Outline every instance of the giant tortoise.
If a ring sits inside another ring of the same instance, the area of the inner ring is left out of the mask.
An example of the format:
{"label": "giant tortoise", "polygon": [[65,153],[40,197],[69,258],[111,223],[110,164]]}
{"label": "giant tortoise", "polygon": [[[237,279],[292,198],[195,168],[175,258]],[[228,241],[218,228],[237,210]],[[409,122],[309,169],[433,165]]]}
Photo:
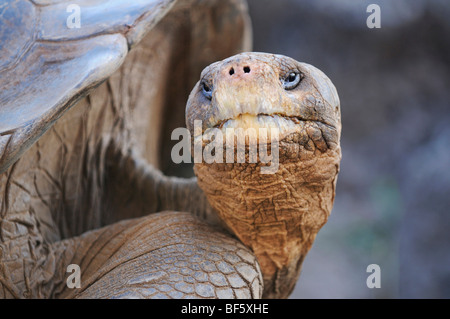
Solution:
{"label": "giant tortoise", "polygon": [[[298,278],[302,262],[320,229],[326,222],[332,208],[340,159],[340,109],[338,96],[332,83],[322,72],[312,66],[281,55],[251,52],[250,25],[245,2],[240,0],[186,1],[156,0],[78,1],[79,27],[69,27],[70,2],[63,0],[5,0],[0,7],[0,298],[283,298],[289,296]],[[220,160],[210,161],[202,157],[194,165],[195,177],[183,177],[190,164],[177,164],[172,159],[177,141],[171,131],[186,126],[189,148]],[[227,140],[217,138],[221,134],[227,135],[230,129],[272,130],[278,134],[248,135],[240,140],[234,135],[230,158]],[[81,279],[78,286],[68,285],[69,268],[78,265]],[[256,145],[256,151],[265,150],[271,164],[251,148]],[[276,162],[276,170],[264,170]]]}

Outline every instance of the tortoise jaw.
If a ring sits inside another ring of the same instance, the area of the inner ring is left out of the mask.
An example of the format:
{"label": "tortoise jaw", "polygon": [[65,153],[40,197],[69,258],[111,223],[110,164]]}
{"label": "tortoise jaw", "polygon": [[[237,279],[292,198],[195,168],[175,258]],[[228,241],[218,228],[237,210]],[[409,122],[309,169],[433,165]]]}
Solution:
{"label": "tortoise jaw", "polygon": [[201,140],[205,143],[211,142],[211,133],[216,134],[218,129],[224,137],[232,136],[237,133],[235,131],[241,129],[246,137],[246,144],[259,143],[279,143],[283,154],[292,159],[297,159],[302,158],[305,152],[313,152],[317,149],[322,153],[330,149],[334,149],[338,142],[339,137],[338,130],[334,127],[320,121],[306,119],[301,116],[294,116],[277,113],[270,114],[266,113],[253,114],[243,113],[235,117],[222,120],[217,122],[213,125],[203,131],[197,131],[193,138],[197,141]]}
{"label": "tortoise jaw", "polygon": [[284,114],[278,113],[259,113],[255,115],[246,113],[241,113],[237,117],[221,120],[214,124],[212,128],[220,128],[218,129],[227,128],[246,128],[253,127],[255,123],[258,127],[256,128],[271,128],[275,126],[279,127],[281,120],[285,119],[292,121],[294,124],[298,124],[302,121],[307,121],[299,116],[289,116]]}
{"label": "tortoise jaw", "polygon": [[302,125],[305,121],[296,117],[291,117],[283,115],[279,113],[268,114],[266,113],[260,113],[256,115],[246,113],[240,114],[236,117],[220,121],[212,127],[218,129],[226,136],[230,131],[232,132],[236,129],[241,129],[250,134],[255,134],[258,138],[255,142],[269,141],[274,142],[274,138],[278,141],[283,139],[289,135],[298,132]]}

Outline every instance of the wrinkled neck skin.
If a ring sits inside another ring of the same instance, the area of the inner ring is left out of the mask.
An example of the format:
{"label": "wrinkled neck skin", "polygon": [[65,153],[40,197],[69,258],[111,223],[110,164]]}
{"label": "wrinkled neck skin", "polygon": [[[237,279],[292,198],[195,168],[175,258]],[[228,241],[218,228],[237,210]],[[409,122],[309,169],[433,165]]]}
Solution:
{"label": "wrinkled neck skin", "polygon": [[[318,231],[325,224],[332,209],[340,157],[340,148],[336,147],[323,152],[317,149],[288,160],[281,154],[278,170],[273,174],[261,174],[261,168],[268,164],[259,163],[213,164],[201,163],[194,165],[200,188],[204,191],[210,203],[227,226],[242,242],[253,250],[260,264],[264,280],[264,298],[287,298],[293,290],[299,276],[302,263],[313,242]],[[281,142],[281,148],[289,148],[295,146]]]}

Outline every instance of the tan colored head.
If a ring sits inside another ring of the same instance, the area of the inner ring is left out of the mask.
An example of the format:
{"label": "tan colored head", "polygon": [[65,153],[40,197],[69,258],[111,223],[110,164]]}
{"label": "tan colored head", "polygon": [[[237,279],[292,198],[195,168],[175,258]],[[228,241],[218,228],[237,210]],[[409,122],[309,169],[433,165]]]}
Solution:
{"label": "tan colored head", "polygon": [[[203,161],[194,165],[199,185],[206,194],[210,203],[230,230],[245,244],[252,249],[259,261],[264,278],[264,297],[287,297],[294,287],[300,271],[302,261],[312,244],[318,231],[326,222],[332,208],[341,153],[339,144],[341,128],[339,99],[335,88],[329,79],[319,70],[312,66],[285,56],[262,53],[243,53],[210,65],[203,70],[200,80],[191,92],[186,108],[186,122],[193,138],[193,148],[199,144],[205,152],[212,139],[210,132],[215,136],[214,140],[222,143],[224,163]],[[254,129],[257,135],[241,140],[236,136],[226,139],[231,129]],[[231,144],[236,147],[245,144],[245,162],[236,155],[226,159],[226,147]],[[262,150],[271,150],[272,162],[265,161]],[[252,145],[257,145],[257,159],[251,156]],[[201,121],[201,125],[194,131],[195,121]],[[273,168],[269,173],[262,170],[269,165]],[[221,132],[224,140],[216,139]]]}

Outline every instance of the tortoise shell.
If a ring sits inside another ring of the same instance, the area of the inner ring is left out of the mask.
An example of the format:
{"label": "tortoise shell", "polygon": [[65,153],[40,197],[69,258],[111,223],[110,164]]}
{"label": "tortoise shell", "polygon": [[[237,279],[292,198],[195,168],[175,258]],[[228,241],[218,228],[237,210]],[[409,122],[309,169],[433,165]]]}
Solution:
{"label": "tortoise shell", "polygon": [[136,44],[165,14],[170,8],[174,1],[170,0],[145,0],[131,2],[122,0],[108,1],[77,1],[80,11],[80,28],[70,28],[67,23],[71,13],[69,6],[70,1],[53,1],[49,0],[29,1],[6,0],[0,7],[0,14],[3,26],[0,30],[0,88],[0,173],[6,170],[31,145],[66,111],[93,88],[111,75],[122,63],[130,48]]}

